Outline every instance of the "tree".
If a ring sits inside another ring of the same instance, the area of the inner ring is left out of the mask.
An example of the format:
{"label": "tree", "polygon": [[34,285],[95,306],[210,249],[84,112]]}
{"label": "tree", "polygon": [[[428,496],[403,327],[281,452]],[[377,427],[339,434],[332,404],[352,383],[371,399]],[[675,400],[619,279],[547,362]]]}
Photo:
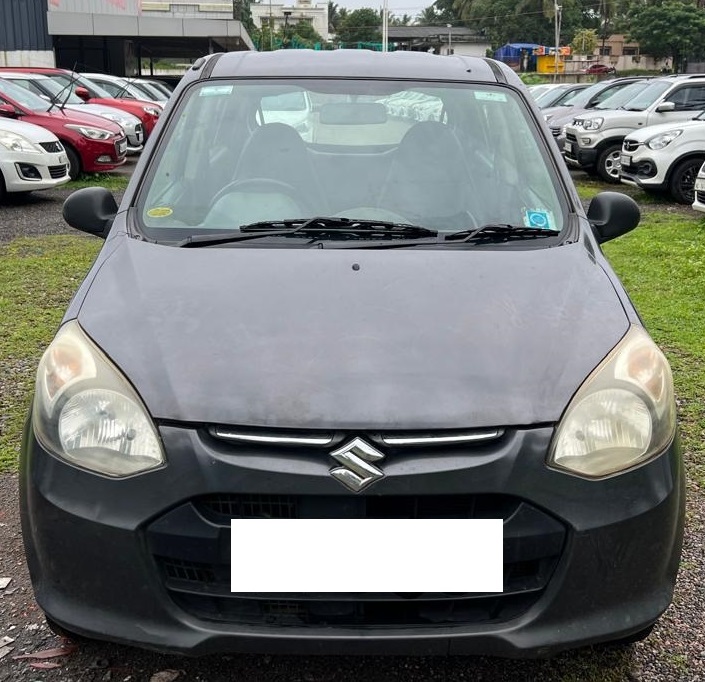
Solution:
{"label": "tree", "polygon": [[629,38],[639,43],[641,52],[657,58],[672,57],[674,70],[683,70],[683,61],[685,57],[700,56],[705,35],[705,11],[693,2],[681,0],[665,0],[661,3],[634,4],[629,13],[630,24]]}
{"label": "tree", "polygon": [[456,25],[460,24],[460,17],[453,8],[453,0],[436,0],[432,5],[423,9],[417,16],[416,23],[422,25],[430,26],[451,24]]}
{"label": "tree", "polygon": [[573,53],[585,55],[588,54],[593,54],[598,45],[598,37],[596,29],[580,29],[575,35],[570,45]]}
{"label": "tree", "polygon": [[342,20],[337,28],[338,38],[341,42],[349,43],[362,42],[377,42],[381,41],[381,20],[378,11],[370,8],[361,8],[351,12]]}

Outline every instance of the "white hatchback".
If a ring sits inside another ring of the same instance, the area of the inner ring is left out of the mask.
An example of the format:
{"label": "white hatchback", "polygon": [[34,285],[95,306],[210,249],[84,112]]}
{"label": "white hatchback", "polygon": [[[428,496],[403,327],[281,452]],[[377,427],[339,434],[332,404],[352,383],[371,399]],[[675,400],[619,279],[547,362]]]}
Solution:
{"label": "white hatchback", "polygon": [[64,184],[70,180],[66,153],[61,143],[54,134],[40,126],[0,117],[0,202],[6,193],[23,192],[48,189]]}

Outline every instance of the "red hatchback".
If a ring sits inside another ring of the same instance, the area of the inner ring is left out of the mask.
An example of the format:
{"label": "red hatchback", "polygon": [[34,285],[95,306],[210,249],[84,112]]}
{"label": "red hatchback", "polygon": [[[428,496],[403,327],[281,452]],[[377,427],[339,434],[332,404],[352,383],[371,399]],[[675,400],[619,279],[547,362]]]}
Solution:
{"label": "red hatchback", "polygon": [[0,67],[0,78],[3,68],[13,72],[28,72],[46,75],[56,80],[63,86],[70,86],[74,93],[89,104],[102,104],[118,108],[138,117],[142,122],[146,140],[153,129],[162,111],[162,107],[152,102],[134,99],[126,97],[122,98],[116,98],[99,86],[83,76],[65,69],[49,67]]}
{"label": "red hatchback", "polygon": [[599,63],[597,63],[589,66],[583,70],[583,73],[588,74],[616,74],[616,70],[615,67]]}
{"label": "red hatchback", "polygon": [[54,133],[60,140],[65,150],[69,165],[69,174],[73,180],[82,172],[93,172],[108,171],[125,163],[127,140],[123,130],[117,123],[100,116],[82,113],[52,105],[40,97],[0,77],[0,115],[7,117],[20,119],[24,122],[36,124]]}

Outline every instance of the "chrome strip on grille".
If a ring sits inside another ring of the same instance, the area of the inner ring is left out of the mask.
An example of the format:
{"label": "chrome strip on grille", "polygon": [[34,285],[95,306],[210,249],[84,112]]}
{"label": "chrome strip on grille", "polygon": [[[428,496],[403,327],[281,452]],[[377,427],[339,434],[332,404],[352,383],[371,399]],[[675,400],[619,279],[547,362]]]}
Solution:
{"label": "chrome strip on grille", "polygon": [[257,435],[230,431],[219,428],[212,428],[210,431],[212,435],[222,439],[246,442],[277,444],[304,445],[309,445],[324,446],[333,443],[333,436],[286,436],[264,435]]}
{"label": "chrome strip on grille", "polygon": [[450,444],[482,441],[495,439],[501,436],[505,432],[501,429],[494,429],[496,430],[444,436],[382,436],[382,442],[388,445],[419,445]]}

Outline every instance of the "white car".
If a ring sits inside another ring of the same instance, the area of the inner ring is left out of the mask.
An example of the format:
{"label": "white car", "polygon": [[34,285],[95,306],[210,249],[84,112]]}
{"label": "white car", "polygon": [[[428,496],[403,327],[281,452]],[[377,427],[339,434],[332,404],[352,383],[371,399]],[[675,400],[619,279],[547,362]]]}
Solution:
{"label": "white car", "polygon": [[692,205],[693,209],[700,211],[705,213],[705,163],[700,169],[696,178],[694,186],[694,201]]}
{"label": "white car", "polygon": [[636,186],[648,191],[668,191],[675,201],[685,204],[692,204],[694,200],[694,186],[697,174],[705,159],[705,111],[692,120],[675,123],[659,124],[640,129],[630,134],[624,139],[620,163],[620,180],[624,183]]}
{"label": "white car", "polygon": [[0,117],[0,203],[6,193],[25,192],[48,189],[64,184],[70,180],[68,162],[64,147],[54,134],[37,125]]}
{"label": "white car", "polygon": [[[680,124],[689,120],[705,108],[705,78],[700,75],[680,75],[655,78],[632,99],[624,103],[617,109],[579,115],[566,129],[565,159],[569,166],[597,173],[605,182],[616,183],[620,181],[620,162],[624,138],[641,128],[658,124]],[[633,84],[624,90],[638,87]]]}

